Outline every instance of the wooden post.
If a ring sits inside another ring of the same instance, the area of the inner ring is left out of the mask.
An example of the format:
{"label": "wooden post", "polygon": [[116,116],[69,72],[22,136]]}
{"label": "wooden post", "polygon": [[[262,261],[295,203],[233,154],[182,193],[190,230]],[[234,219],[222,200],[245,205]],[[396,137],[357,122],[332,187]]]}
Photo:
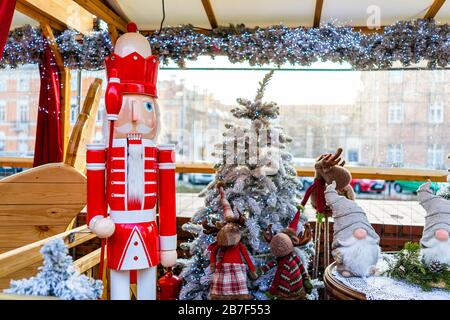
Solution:
{"label": "wooden post", "polygon": [[46,37],[53,54],[55,58],[56,63],[60,72],[61,96],[61,110],[60,121],[63,140],[63,155],[65,156],[69,140],[70,122],[70,110],[71,106],[70,101],[70,97],[71,91],[70,87],[71,81],[71,76],[70,69],[64,66],[64,61],[62,56],[57,45],[53,32],[50,25],[46,23],[41,23],[42,34]]}
{"label": "wooden post", "polygon": [[119,35],[117,28],[112,24],[108,24],[108,28],[109,34],[110,35],[113,46],[115,46],[115,44]]}

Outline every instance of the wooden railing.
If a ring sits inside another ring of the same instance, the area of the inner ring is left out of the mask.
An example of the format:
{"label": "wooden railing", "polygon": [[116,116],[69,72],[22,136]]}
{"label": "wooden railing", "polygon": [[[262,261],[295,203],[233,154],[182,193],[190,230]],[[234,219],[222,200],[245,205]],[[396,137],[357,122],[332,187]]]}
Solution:
{"label": "wooden railing", "polygon": [[[96,235],[90,232],[85,224],[82,226],[30,244],[0,254],[0,288],[8,287],[9,279],[14,278],[15,273],[29,268],[40,263],[43,259],[40,250],[43,245],[56,238],[63,239],[69,248],[72,248],[84,243],[96,237]],[[100,259],[100,248],[90,253],[75,261],[74,264],[80,273],[84,273],[98,264]]]}
{"label": "wooden railing", "polygon": [[[352,174],[353,178],[359,179],[363,178],[370,179],[393,180],[427,181],[429,179],[435,182],[446,182],[447,180],[448,171],[444,170],[415,169],[407,168],[390,168],[368,167],[356,167],[348,166],[347,168]],[[216,173],[212,163],[204,162],[177,162],[176,172],[181,173]],[[0,157],[0,167],[32,168],[33,158],[7,157]],[[296,168],[298,176],[309,177],[314,176],[314,166],[307,166],[305,167],[298,167]]]}

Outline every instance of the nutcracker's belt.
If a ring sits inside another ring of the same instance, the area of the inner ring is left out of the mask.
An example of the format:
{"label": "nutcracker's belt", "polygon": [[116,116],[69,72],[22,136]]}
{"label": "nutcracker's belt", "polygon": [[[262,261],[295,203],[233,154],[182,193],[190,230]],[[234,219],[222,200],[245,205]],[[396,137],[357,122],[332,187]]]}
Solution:
{"label": "nutcracker's belt", "polygon": [[117,211],[111,210],[109,214],[112,220],[116,223],[128,224],[150,222],[155,221],[155,209],[150,209],[146,210],[139,210],[121,211]]}

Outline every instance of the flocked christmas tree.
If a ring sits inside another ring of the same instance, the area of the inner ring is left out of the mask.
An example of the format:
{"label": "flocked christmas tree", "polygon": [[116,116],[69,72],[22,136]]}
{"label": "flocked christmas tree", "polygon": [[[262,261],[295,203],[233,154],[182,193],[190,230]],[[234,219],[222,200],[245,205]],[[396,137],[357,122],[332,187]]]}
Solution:
{"label": "flocked christmas tree", "polygon": [[4,293],[21,295],[54,296],[66,300],[91,300],[100,298],[103,291],[103,286],[102,281],[93,279],[79,273],[74,266],[72,257],[68,253],[68,249],[63,240],[58,238],[49,242],[43,246],[40,252],[43,256],[44,260],[43,266],[39,267],[40,272],[36,276],[26,279],[11,281],[10,288],[5,290]]}
{"label": "flocked christmas tree", "polygon": [[[267,74],[261,82],[254,101],[243,99],[237,99],[239,106],[230,111],[240,124],[227,124],[222,143],[217,144],[213,155],[219,159],[215,165],[216,177],[199,195],[205,197],[205,206],[195,213],[189,223],[183,225],[183,230],[188,231],[197,237],[191,242],[183,244],[184,249],[189,249],[192,256],[186,263],[181,276],[185,280],[180,295],[180,300],[204,299],[208,296],[211,276],[208,247],[215,239],[213,235],[203,233],[201,222],[206,219],[210,222],[223,219],[223,212],[220,202],[220,196],[216,186],[219,182],[224,185],[225,194],[230,203],[235,215],[242,213],[246,216],[246,228],[242,235],[242,240],[253,258],[256,267],[264,265],[271,259],[268,245],[264,239],[263,232],[271,224],[274,231],[279,232],[288,226],[297,211],[297,206],[300,201],[301,182],[297,179],[295,169],[291,166],[292,155],[286,151],[286,146],[292,139],[283,133],[282,129],[273,125],[271,121],[279,116],[279,108],[275,102],[262,102],[264,93],[274,71]],[[272,270],[255,280],[249,280],[249,289],[256,299],[266,299],[265,293],[269,288],[276,270]],[[314,251],[314,245],[310,242],[295,250],[306,267]],[[298,230],[302,234],[307,218],[302,215]],[[316,288],[309,298],[316,298],[319,282],[313,281]]]}

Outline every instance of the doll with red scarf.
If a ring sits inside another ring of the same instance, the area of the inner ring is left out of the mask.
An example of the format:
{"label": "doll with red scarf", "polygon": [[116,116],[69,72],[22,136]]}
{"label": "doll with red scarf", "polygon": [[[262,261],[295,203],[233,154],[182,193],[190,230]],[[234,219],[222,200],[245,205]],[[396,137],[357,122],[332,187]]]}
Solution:
{"label": "doll with red scarf", "polygon": [[[355,194],[353,189],[350,184],[352,177],[351,173],[344,167],[345,161],[341,159],[343,148],[338,148],[335,154],[328,153],[323,154],[316,160],[314,168],[315,172],[314,182],[306,191],[298,210],[292,221],[298,221],[308,200],[311,198],[311,204],[316,210],[316,214],[317,222],[315,226],[314,238],[314,242],[316,250],[313,266],[313,277],[317,277],[319,265],[321,229],[324,224],[324,260],[325,268],[330,263],[329,234],[329,227],[328,218],[332,216],[332,209],[326,205],[324,193],[326,186],[330,184],[334,181],[336,182],[336,191],[341,195],[351,200],[355,200]],[[323,224],[323,219],[326,222]]]}
{"label": "doll with red scarf", "polygon": [[210,256],[210,269],[213,275],[209,297],[212,300],[247,300],[252,298],[247,285],[247,265],[252,279],[257,277],[254,265],[247,250],[241,241],[241,227],[245,226],[245,220],[240,213],[238,218],[234,214],[229,203],[224,194],[223,187],[219,185],[220,196],[224,214],[224,221],[216,222],[215,226],[208,225],[206,219],[203,223],[204,231],[207,234],[217,233],[216,241],[209,246]]}

